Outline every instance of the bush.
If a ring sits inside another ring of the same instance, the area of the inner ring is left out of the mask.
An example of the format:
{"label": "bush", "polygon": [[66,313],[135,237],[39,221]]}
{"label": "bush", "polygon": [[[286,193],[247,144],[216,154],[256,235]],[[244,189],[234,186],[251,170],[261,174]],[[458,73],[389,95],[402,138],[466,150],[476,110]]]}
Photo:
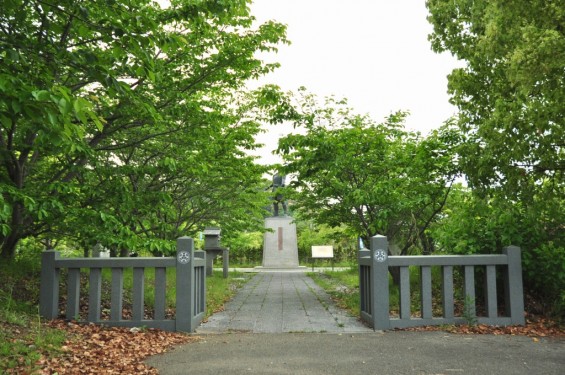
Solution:
{"label": "bush", "polygon": [[523,251],[523,263],[524,285],[526,291],[537,297],[542,301],[546,301],[544,308],[551,315],[565,321],[565,247],[557,247],[553,242],[549,242],[529,251]]}

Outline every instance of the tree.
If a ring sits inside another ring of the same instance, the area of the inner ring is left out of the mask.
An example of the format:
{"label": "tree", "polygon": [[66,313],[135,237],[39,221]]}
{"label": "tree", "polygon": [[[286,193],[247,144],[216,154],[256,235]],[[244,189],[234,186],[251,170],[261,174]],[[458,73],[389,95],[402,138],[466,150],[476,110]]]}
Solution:
{"label": "tree", "polygon": [[230,259],[230,263],[233,263],[241,265],[255,265],[260,264],[262,255],[263,241],[264,234],[263,233],[263,227],[262,230],[251,232],[245,231],[231,232],[227,234],[227,238],[222,235],[222,244],[230,249],[229,255]]}
{"label": "tree", "polygon": [[534,211],[531,205],[518,201],[513,201],[499,195],[493,195],[489,197],[482,197],[466,187],[456,186],[450,194],[443,214],[438,223],[431,228],[431,235],[436,241],[440,252],[452,254],[499,253],[504,246],[519,245],[522,249],[522,257],[524,284],[528,299],[535,298],[536,303],[530,305],[543,307],[538,313],[563,317],[565,313],[565,247],[558,239],[560,235],[547,228],[559,228],[560,217],[555,215],[564,209],[565,199],[561,199],[557,206],[545,206],[536,202]]}
{"label": "tree", "polygon": [[456,69],[449,75],[449,89],[451,100],[459,109],[459,125],[467,139],[461,150],[463,168],[472,187],[479,188],[502,186],[510,198],[525,199],[524,193],[547,181],[555,186],[554,195],[563,196],[564,191],[565,149],[565,1],[458,1],[430,0],[426,2],[430,13],[429,20],[434,28],[430,38],[433,49],[437,52],[449,51],[467,64],[464,68]]}
{"label": "tree", "polygon": [[433,251],[433,243],[427,235],[427,229],[441,211],[455,175],[453,148],[449,146],[457,137],[447,126],[424,139],[418,134],[403,130],[405,113],[400,112],[390,115],[385,122],[377,124],[368,117],[354,114],[344,101],[338,102],[331,98],[327,100],[324,106],[317,106],[314,96],[305,96],[301,103],[301,119],[295,124],[304,130],[280,139],[278,151],[283,157],[286,173],[296,176],[290,185],[296,190],[291,199],[305,219],[335,227],[345,224],[357,235],[363,237],[365,241],[376,234],[386,235],[398,253],[407,255],[409,250],[419,247],[428,253]]}
{"label": "tree", "polygon": [[[254,147],[254,135],[259,129],[258,121],[246,117],[247,106],[256,107],[262,95],[246,95],[245,99],[233,114],[228,108],[215,115],[214,124],[215,130],[197,137],[190,133],[182,133],[173,138],[153,139],[138,147],[119,150],[112,154],[112,163],[101,164],[97,168],[84,172],[82,176],[92,182],[87,186],[96,186],[85,191],[85,196],[78,206],[67,206],[67,210],[75,208],[73,217],[81,223],[97,223],[92,231],[80,231],[73,235],[65,231],[67,236],[72,235],[86,249],[98,241],[122,254],[135,250],[149,250],[157,255],[173,251],[175,244],[170,240],[183,235],[193,235],[207,225],[221,225],[225,232],[241,230],[253,230],[261,226],[268,195],[264,193],[262,176],[267,167],[255,164],[253,158],[246,154],[244,148]],[[78,228],[80,224],[73,223],[69,228]]]}
{"label": "tree", "polygon": [[448,225],[461,235],[455,236],[446,231],[441,236],[443,241],[458,249],[463,242],[473,244],[473,250],[484,252],[500,251],[493,246],[516,245],[522,247],[526,290],[531,294],[549,300],[563,314],[565,306],[563,267],[565,263],[565,240],[563,219],[565,215],[565,56],[565,1],[484,1],[458,1],[430,0],[426,2],[430,13],[429,19],[434,30],[430,37],[433,49],[438,52],[449,51],[466,63],[465,67],[453,71],[449,77],[449,90],[452,101],[460,110],[458,125],[462,132],[464,139],[459,152],[461,165],[474,195],[466,198],[448,218]]}
{"label": "tree", "polygon": [[[172,209],[184,193],[184,204],[201,191],[210,191],[210,177],[224,192],[233,179],[224,178],[223,172],[241,172],[244,190],[256,184],[257,169],[238,150],[254,146],[249,139],[259,128],[250,121],[244,125],[236,118],[238,97],[246,81],[272,70],[277,64],[264,64],[253,55],[258,51],[274,50],[278,42],[284,42],[285,26],[269,22],[253,30],[247,1],[173,1],[165,10],[150,0],[93,2],[28,0],[6,0],[0,11],[0,161],[0,241],[2,258],[12,258],[20,238],[62,236],[83,232],[87,238],[101,234],[87,224],[113,230],[122,239],[140,230],[140,214],[150,215],[143,219],[155,222],[160,215],[150,209],[152,203],[166,211]],[[230,166],[204,164],[198,167],[191,165],[192,175],[185,170],[173,181],[168,178],[192,161],[197,162],[232,153],[220,160]],[[206,205],[216,204],[227,195],[218,193],[207,196]],[[241,206],[230,212],[236,220],[245,220]],[[175,189],[190,181],[194,190],[181,192]],[[143,208],[135,199],[145,193]]]}
{"label": "tree", "polygon": [[312,256],[312,246],[323,246],[325,245],[333,247],[333,260],[338,261],[356,261],[358,246],[358,237],[352,232],[350,228],[344,225],[333,228],[323,224],[317,224],[311,221],[305,221],[298,217],[295,220],[297,224],[299,259],[306,261]]}

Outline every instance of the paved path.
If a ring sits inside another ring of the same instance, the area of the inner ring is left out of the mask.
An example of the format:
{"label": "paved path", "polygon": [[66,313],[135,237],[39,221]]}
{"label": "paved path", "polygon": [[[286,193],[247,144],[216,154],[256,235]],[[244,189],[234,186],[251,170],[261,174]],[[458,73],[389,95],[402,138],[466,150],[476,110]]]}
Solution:
{"label": "paved path", "polygon": [[224,311],[213,315],[197,329],[196,333],[218,333],[237,332],[260,333],[307,332],[343,333],[348,332],[372,332],[372,330],[364,325],[355,317],[350,316],[345,312],[335,306],[325,291],[315,284],[313,280],[302,272],[262,272],[256,274],[236,295],[233,300],[227,303]]}
{"label": "paved path", "polygon": [[565,340],[543,339],[536,342],[531,338],[522,336],[460,335],[441,332],[414,332],[388,331],[360,334],[318,334],[314,333],[280,334],[222,334],[204,335],[200,341],[178,347],[172,352],[150,358],[146,363],[157,368],[161,375],[176,374],[199,374],[222,375],[254,374],[351,375],[391,374],[430,375],[484,374],[508,375],[525,374],[563,375],[565,368]]}
{"label": "paved path", "polygon": [[146,363],[158,369],[160,374],[305,374],[312,375],[345,374],[493,374],[502,375],[525,374],[565,374],[565,340],[544,339],[537,341],[527,337],[480,335],[456,335],[443,332],[407,332],[397,331],[375,332],[359,323],[356,318],[348,316],[333,305],[325,292],[303,273],[261,273],[253,277],[226,306],[226,310],[213,316],[196,330],[202,340],[177,347],[174,351],[149,358]]}

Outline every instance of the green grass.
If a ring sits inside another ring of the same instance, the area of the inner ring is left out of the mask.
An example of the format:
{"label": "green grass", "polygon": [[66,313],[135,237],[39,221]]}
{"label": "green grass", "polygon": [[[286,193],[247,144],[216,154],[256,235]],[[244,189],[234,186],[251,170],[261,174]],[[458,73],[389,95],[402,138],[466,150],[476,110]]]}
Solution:
{"label": "green grass", "polygon": [[[313,264],[315,268],[316,267],[332,268],[332,259],[316,259],[312,260],[308,259],[309,260],[301,260],[300,264],[311,268]],[[333,261],[333,267],[356,269],[357,271],[358,267],[356,261],[340,260],[342,261]]]}
{"label": "green grass", "polygon": [[[307,274],[314,279],[313,280],[329,294],[339,307],[345,309],[354,315],[359,314],[360,310],[359,279],[359,272],[357,267],[352,267],[344,271],[325,271],[321,273],[316,272]],[[412,311],[416,311],[419,307],[418,291],[419,275],[416,267],[410,267],[411,298]],[[398,312],[399,308],[399,289],[393,282],[389,274],[389,304],[391,312]]]}
{"label": "green grass", "polygon": [[[228,278],[223,278],[223,271],[213,271],[212,275],[206,278],[206,302],[207,306],[206,317],[208,317],[217,311],[220,311],[225,303],[232,298],[238,288],[242,286],[247,281],[249,276],[239,272],[230,272]],[[171,308],[175,306],[176,294],[176,273],[174,268],[169,268],[166,274],[166,301],[167,307]],[[154,269],[146,269],[145,274],[145,281],[144,298],[146,307],[151,308],[154,306],[154,284],[155,280]],[[124,293],[129,293],[133,286],[133,273],[131,269],[129,270],[124,270]],[[108,273],[108,280],[110,280],[110,274]]]}
{"label": "green grass", "polygon": [[[253,268],[261,265],[261,261],[244,261],[232,262],[230,258],[229,267],[230,269],[237,268]],[[221,262],[216,261],[214,265],[214,267],[218,268],[222,268],[223,266]]]}
{"label": "green grass", "polygon": [[42,354],[49,356],[56,355],[61,352],[61,347],[66,339],[65,332],[43,326],[39,320],[31,320],[36,317],[30,316],[22,317],[19,324],[3,323],[4,316],[0,315],[0,373],[4,373],[8,370],[23,365],[31,371],[36,370],[35,363],[39,360]]}
{"label": "green grass", "polygon": [[35,364],[42,354],[49,355],[57,355],[60,351],[61,346],[66,338],[65,332],[45,326],[39,317],[37,302],[39,292],[38,271],[36,265],[23,261],[0,265],[0,373],[4,373],[17,366],[24,366],[29,369],[29,373],[33,372],[36,368]]}
{"label": "green grass", "polygon": [[359,276],[356,268],[352,268],[345,271],[326,271],[322,273],[307,273],[311,278],[329,294],[339,307],[345,309],[353,315],[359,314],[360,299],[359,292]]}
{"label": "green grass", "polygon": [[213,313],[221,311],[225,302],[231,299],[236,292],[243,284],[249,280],[250,276],[246,274],[234,272],[229,272],[229,278],[225,279],[224,280],[222,271],[214,271],[212,275],[206,279],[207,296],[206,294],[207,302],[207,306],[206,317],[210,317]]}
{"label": "green grass", "polygon": [[[228,278],[224,280],[222,271],[213,271],[212,275],[206,278],[207,300],[207,310],[206,317],[212,315],[215,311],[219,311],[225,302],[232,298],[235,292],[247,279],[243,273],[235,272],[230,272]],[[176,293],[176,273],[174,268],[169,268],[166,274],[166,304],[169,309],[175,307]],[[146,269],[144,274],[145,278],[144,299],[146,308],[152,308],[154,305],[154,292],[155,274],[154,269]],[[131,269],[124,270],[124,295],[131,295],[131,290],[133,286],[133,273]],[[109,283],[111,279],[111,274],[110,270],[103,270],[103,276]]]}

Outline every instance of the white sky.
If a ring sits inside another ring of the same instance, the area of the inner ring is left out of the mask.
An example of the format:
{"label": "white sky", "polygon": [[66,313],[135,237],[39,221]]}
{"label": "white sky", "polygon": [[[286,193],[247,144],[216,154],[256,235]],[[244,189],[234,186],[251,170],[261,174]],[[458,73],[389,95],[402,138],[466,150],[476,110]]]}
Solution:
{"label": "white sky", "polygon": [[[287,25],[287,35],[292,44],[288,46],[280,46],[278,54],[265,57],[265,61],[276,61],[282,64],[278,70],[262,79],[260,84],[273,83],[278,85],[284,90],[295,90],[302,86],[322,98],[333,94],[338,98],[347,98],[349,105],[359,113],[369,113],[373,119],[380,122],[387,115],[398,110],[408,110],[407,128],[425,133],[439,126],[457,110],[448,103],[447,86],[447,74],[460,64],[449,54],[439,55],[431,51],[427,36],[433,29],[426,19],[428,13],[423,0],[255,0],[250,11],[261,22],[272,19]],[[277,138],[290,130],[288,126],[278,126],[257,140],[267,145],[258,155],[268,155],[275,147]],[[269,163],[277,161],[271,157],[262,157],[261,162]]]}

